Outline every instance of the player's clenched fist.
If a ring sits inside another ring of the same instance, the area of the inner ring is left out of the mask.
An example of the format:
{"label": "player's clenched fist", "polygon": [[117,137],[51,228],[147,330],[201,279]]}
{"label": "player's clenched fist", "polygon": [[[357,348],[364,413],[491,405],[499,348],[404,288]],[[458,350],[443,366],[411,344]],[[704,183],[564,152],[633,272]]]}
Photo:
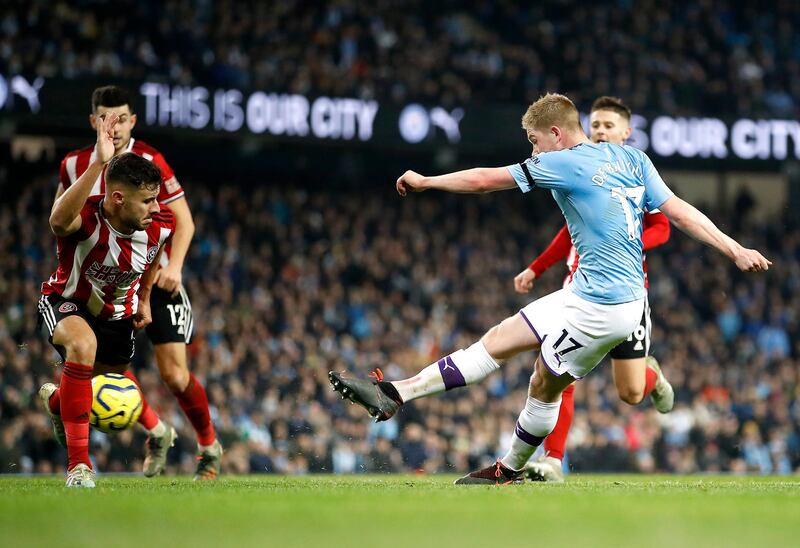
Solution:
{"label": "player's clenched fist", "polygon": [[772,262],[768,260],[759,252],[757,250],[742,248],[742,249],[735,258],[735,265],[741,270],[747,272],[758,272],[768,270]]}
{"label": "player's clenched fist", "polygon": [[396,186],[397,191],[401,196],[405,196],[409,192],[420,192],[424,190],[423,185],[424,177],[414,171],[408,170],[401,177],[397,179]]}
{"label": "player's clenched fist", "polygon": [[534,272],[527,267],[514,278],[514,287],[516,292],[521,293],[528,293],[533,287],[536,276]]}

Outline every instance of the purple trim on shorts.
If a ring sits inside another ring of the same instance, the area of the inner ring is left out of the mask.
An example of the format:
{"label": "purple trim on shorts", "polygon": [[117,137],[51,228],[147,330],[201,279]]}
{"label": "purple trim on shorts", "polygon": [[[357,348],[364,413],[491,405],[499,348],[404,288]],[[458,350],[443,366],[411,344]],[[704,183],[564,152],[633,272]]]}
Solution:
{"label": "purple trim on shorts", "polygon": [[540,344],[542,343],[543,339],[538,333],[536,329],[535,329],[533,325],[522,310],[519,311],[519,312],[538,340]]}
{"label": "purple trim on shorts", "polygon": [[515,429],[515,435],[521,440],[525,443],[534,447],[538,447],[543,441],[544,437],[535,436],[523,429],[518,420]]}
{"label": "purple trim on shorts", "polygon": [[539,357],[544,365],[548,370],[550,373],[557,377],[558,377],[562,374],[556,372],[555,370],[550,367],[545,358],[543,353],[540,353]]}
{"label": "purple trim on shorts", "polygon": [[454,363],[451,357],[447,355],[447,357],[440,359],[437,363],[444,382],[446,391],[456,388],[466,386],[466,382],[462,373]]}
{"label": "purple trim on shorts", "polygon": [[[544,357],[544,353],[540,353],[539,357],[544,365],[550,373],[559,378],[563,373],[559,373],[552,369],[548,364]],[[577,380],[583,377],[576,377],[568,371],[563,372],[567,374],[571,377],[576,380]]]}

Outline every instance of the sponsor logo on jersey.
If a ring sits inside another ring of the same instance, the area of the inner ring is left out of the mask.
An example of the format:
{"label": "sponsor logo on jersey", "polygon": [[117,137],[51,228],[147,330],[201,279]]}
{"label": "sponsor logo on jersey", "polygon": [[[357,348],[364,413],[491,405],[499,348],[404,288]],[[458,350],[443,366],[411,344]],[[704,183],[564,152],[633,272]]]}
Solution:
{"label": "sponsor logo on jersey", "polygon": [[102,286],[112,284],[119,286],[124,286],[129,285],[139,277],[141,273],[134,271],[121,271],[117,266],[100,264],[96,261],[86,270],[86,276],[95,281]]}

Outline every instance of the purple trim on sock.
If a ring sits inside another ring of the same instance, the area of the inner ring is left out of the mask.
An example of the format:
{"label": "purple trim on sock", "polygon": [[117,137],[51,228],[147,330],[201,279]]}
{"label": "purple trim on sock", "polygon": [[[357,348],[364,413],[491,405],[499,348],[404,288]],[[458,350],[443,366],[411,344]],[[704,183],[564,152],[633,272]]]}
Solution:
{"label": "purple trim on sock", "polygon": [[538,333],[536,329],[535,329],[533,325],[522,310],[519,311],[519,312],[538,340],[540,344],[542,343],[543,339]]}
{"label": "purple trim on sock", "polygon": [[521,440],[525,443],[534,447],[538,447],[543,441],[544,437],[535,436],[523,429],[518,421],[515,428],[515,435]]}
{"label": "purple trim on sock", "polygon": [[456,388],[466,386],[466,382],[463,375],[454,363],[451,357],[447,355],[447,357],[440,359],[437,363],[444,382],[446,391]]}

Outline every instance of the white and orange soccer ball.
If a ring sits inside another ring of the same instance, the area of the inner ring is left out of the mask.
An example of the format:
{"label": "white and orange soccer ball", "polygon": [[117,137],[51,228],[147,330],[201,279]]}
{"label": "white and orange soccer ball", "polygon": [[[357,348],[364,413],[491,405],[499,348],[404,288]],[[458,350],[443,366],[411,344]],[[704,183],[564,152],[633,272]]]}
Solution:
{"label": "white and orange soccer ball", "polygon": [[115,374],[96,375],[92,380],[93,396],[90,420],[91,426],[105,433],[113,433],[128,429],[136,423],[142,411],[142,399],[140,391],[134,382],[123,375]]}

